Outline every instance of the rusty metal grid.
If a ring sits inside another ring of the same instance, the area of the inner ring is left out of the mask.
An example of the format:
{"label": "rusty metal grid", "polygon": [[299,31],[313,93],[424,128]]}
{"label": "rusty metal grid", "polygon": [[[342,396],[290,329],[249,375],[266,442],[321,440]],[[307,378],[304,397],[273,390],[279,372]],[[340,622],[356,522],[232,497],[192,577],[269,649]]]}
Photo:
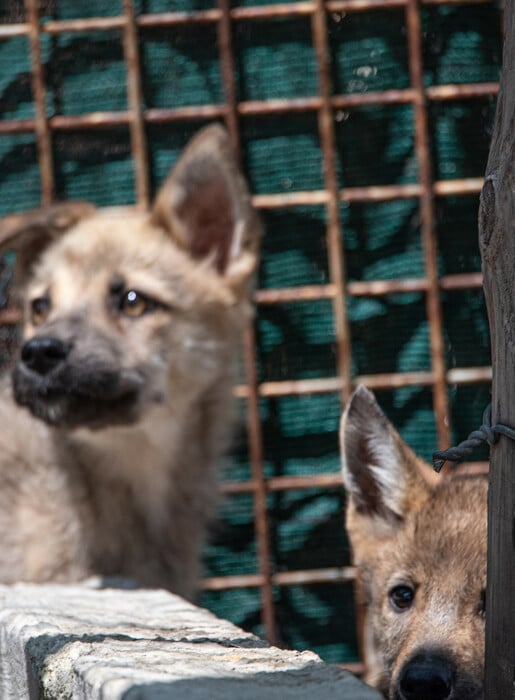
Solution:
{"label": "rusty metal grid", "polygon": [[[324,378],[258,383],[256,368],[256,340],[253,325],[246,330],[244,341],[245,382],[235,388],[235,395],[246,402],[249,450],[253,473],[250,480],[222,484],[224,494],[252,493],[259,569],[253,574],[210,578],[203,583],[207,590],[253,587],[260,589],[262,618],[269,641],[279,640],[273,593],[274,586],[354,581],[353,567],[274,572],[271,561],[266,493],[282,490],[313,488],[332,489],[342,487],[341,476],[335,473],[265,478],[263,467],[263,443],[259,398],[337,392],[345,402],[356,384],[363,383],[373,389],[389,389],[417,385],[432,388],[439,448],[448,447],[451,438],[447,386],[491,382],[490,366],[446,369],[443,346],[443,326],[440,295],[443,290],[472,290],[481,287],[480,273],[438,275],[435,198],[476,194],[481,190],[482,178],[433,181],[428,126],[428,106],[435,102],[466,100],[497,96],[498,83],[449,84],[424,87],[421,18],[421,6],[471,4],[471,0],[314,0],[259,6],[231,7],[229,0],[218,0],[216,8],[202,11],[136,15],[132,0],[123,0],[123,14],[116,16],[40,22],[38,0],[25,0],[25,22],[0,25],[0,40],[22,35],[29,38],[32,89],[36,110],[34,119],[8,119],[0,122],[0,134],[36,134],[43,204],[54,199],[53,134],[60,131],[98,129],[123,125],[129,128],[134,169],[137,206],[147,207],[150,199],[150,179],[146,133],[147,125],[177,122],[187,124],[216,119],[225,121],[237,154],[241,151],[240,125],[248,116],[308,113],[316,114],[324,172],[324,189],[254,195],[254,203],[259,210],[277,209],[316,204],[325,206],[330,283],[255,291],[257,306],[326,299],[332,301],[337,347],[337,374]],[[41,39],[44,34],[55,35],[91,30],[106,31],[116,29],[122,31],[127,83],[128,107],[126,111],[47,116],[45,77],[41,60]],[[223,104],[143,109],[138,33],[142,28],[207,24],[216,27],[224,97]],[[237,101],[233,28],[238,23],[300,17],[309,17],[318,71],[318,95],[302,98]],[[414,116],[415,150],[418,162],[417,183],[358,187],[339,189],[335,163],[335,111],[369,106],[411,104]],[[404,10],[409,62],[409,87],[359,94],[334,94],[331,84],[327,18],[330,13],[357,13],[391,9]],[[346,304],[347,297],[380,297],[393,293],[423,292],[430,329],[431,370],[357,376],[351,374],[352,347]],[[425,269],[424,277],[369,281],[347,281],[340,203],[382,202],[417,198]],[[1,311],[0,322],[11,324],[19,318],[15,309]]]}

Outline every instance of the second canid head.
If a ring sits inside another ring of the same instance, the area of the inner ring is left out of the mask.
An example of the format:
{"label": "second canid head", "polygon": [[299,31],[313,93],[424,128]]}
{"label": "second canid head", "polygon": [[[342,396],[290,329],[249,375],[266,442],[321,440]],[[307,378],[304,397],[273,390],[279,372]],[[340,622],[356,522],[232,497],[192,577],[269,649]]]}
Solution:
{"label": "second canid head", "polygon": [[402,440],[380,409],[372,393],[360,386],[352,397],[342,419],[341,436],[344,481],[348,496],[347,526],[359,579],[359,587],[366,611],[364,635],[367,673],[366,680],[392,700],[475,700],[482,699],[487,529],[487,480],[481,476],[436,477],[428,465],[421,461]]}

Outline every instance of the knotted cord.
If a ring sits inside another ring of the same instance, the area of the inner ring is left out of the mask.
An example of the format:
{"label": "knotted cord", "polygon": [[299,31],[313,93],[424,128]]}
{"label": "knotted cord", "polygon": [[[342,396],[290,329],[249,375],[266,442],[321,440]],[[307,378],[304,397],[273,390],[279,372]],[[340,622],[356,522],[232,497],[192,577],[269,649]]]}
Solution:
{"label": "knotted cord", "polygon": [[436,472],[440,472],[446,461],[459,462],[467,458],[473,451],[477,447],[486,442],[491,446],[495,444],[498,440],[501,434],[511,439],[515,440],[515,429],[498,423],[493,426],[491,424],[491,404],[489,404],[485,410],[483,416],[483,422],[480,428],[471,432],[466,440],[460,443],[456,447],[451,447],[443,451],[438,451],[433,454],[433,467]]}

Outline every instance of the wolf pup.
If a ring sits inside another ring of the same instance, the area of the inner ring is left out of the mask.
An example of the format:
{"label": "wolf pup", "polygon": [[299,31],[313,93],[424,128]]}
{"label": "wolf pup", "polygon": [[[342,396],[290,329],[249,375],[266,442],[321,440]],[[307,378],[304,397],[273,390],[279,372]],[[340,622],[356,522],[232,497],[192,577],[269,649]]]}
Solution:
{"label": "wolf pup", "polygon": [[364,635],[366,680],[392,700],[477,700],[482,697],[487,528],[487,479],[483,476],[439,477],[409,449],[381,411],[371,392],[361,386],[354,393],[342,418],[341,435],[344,480],[348,496],[347,526],[358,574],[359,589],[366,610]]}
{"label": "wolf pup", "polygon": [[120,210],[99,211],[84,202],[63,204],[29,213],[15,226],[0,228],[2,250],[16,250],[16,279],[22,286],[24,311],[23,345],[12,375],[14,403],[6,387],[0,405],[0,582],[19,581],[74,581],[92,575],[133,577],[140,585],[165,587],[191,599],[200,576],[200,553],[216,499],[216,468],[231,424],[233,371],[241,330],[250,313],[249,282],[256,266],[261,230],[244,181],[235,165],[224,128],[216,125],[205,128],[191,141],[158,194],[150,213],[125,213]]}

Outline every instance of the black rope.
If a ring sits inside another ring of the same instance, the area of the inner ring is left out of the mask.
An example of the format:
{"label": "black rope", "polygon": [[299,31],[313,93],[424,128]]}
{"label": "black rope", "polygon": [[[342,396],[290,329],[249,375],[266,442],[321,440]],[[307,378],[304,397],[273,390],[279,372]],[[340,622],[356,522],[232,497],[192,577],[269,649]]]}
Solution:
{"label": "black rope", "polygon": [[494,445],[498,440],[501,434],[511,439],[515,440],[515,429],[509,427],[498,423],[493,426],[491,424],[491,404],[489,404],[485,410],[483,416],[483,423],[480,428],[470,433],[467,439],[456,446],[443,451],[438,451],[433,454],[433,469],[439,473],[446,461],[459,462],[468,457],[476,447],[480,446],[483,442],[487,442],[490,446]]}

